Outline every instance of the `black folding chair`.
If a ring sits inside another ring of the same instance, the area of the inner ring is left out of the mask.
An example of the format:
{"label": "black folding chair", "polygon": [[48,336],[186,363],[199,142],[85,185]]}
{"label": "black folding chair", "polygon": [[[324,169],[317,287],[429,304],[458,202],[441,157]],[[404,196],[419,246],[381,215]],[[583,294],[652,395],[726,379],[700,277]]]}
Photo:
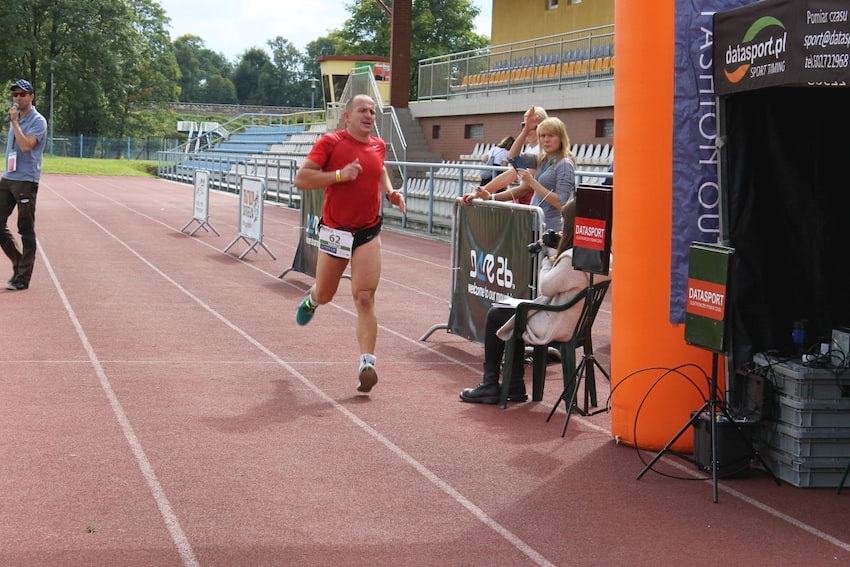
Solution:
{"label": "black folding chair", "polygon": [[[548,422],[563,399],[566,405],[566,418],[560,436],[564,437],[582,378],[586,377],[585,386],[585,408],[583,414],[587,413],[588,396],[592,397],[592,404],[596,403],[593,369],[594,364],[610,379],[608,375],[593,357],[590,333],[597,313],[611,282],[607,280],[594,285],[591,278],[591,285],[564,304],[555,305],[534,303],[530,301],[520,302],[516,308],[515,325],[512,337],[506,345],[503,380],[500,398],[500,408],[506,409],[514,356],[524,356],[524,349],[520,348],[530,312],[537,310],[544,311],[564,311],[574,307],[582,302],[581,313],[573,333],[569,340],[533,346],[532,401],[541,401],[544,387],[549,347],[557,349],[560,354],[564,388],[558,400],[547,418]],[[576,350],[580,345],[584,349],[582,363],[576,366]]]}

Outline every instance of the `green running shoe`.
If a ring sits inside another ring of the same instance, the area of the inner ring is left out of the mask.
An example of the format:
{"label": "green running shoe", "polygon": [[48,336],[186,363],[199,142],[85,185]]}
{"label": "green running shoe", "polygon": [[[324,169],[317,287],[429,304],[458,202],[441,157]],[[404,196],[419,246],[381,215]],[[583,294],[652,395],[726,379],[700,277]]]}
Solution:
{"label": "green running shoe", "polygon": [[317,307],[312,303],[310,295],[308,294],[303,301],[299,304],[296,315],[296,320],[298,324],[302,326],[307,324],[312,318]]}

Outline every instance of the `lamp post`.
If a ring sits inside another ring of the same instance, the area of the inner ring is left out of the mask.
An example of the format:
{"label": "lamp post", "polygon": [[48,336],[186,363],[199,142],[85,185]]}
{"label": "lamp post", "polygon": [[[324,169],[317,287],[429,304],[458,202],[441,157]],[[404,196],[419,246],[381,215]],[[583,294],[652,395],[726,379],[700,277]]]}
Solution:
{"label": "lamp post", "polygon": [[319,80],[315,78],[311,78],[307,80],[311,83],[311,109],[314,109],[315,107],[314,101],[315,97],[316,88],[316,84]]}

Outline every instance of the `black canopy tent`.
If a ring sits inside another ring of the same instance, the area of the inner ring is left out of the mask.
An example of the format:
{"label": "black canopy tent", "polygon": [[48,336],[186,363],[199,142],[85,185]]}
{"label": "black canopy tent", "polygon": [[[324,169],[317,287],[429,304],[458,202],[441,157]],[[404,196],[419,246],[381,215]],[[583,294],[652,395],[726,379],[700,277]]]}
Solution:
{"label": "black canopy tent", "polygon": [[730,362],[733,369],[742,367],[758,352],[771,350],[791,354],[794,322],[805,320],[811,344],[829,336],[833,327],[850,324],[850,139],[850,30],[847,0],[767,0],[714,15],[714,79],[718,105],[719,177],[722,199],[722,237],[735,251],[728,297],[731,328]]}

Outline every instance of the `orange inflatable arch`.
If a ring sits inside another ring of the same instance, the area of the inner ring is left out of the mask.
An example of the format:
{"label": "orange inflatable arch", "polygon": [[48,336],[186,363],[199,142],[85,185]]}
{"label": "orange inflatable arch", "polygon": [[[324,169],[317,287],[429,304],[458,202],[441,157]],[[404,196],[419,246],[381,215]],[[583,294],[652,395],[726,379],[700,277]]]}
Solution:
{"label": "orange inflatable arch", "polygon": [[[711,353],[685,344],[684,325],[671,325],[669,317],[669,295],[671,276],[673,93],[673,75],[675,43],[675,0],[656,0],[649,2],[618,0],[615,7],[617,74],[615,85],[615,127],[614,144],[616,155],[614,202],[612,314],[611,356],[612,366],[612,433],[620,442],[648,449],[660,449],[676,434],[702,404],[709,388],[699,368],[687,370],[693,384],[680,375],[664,370],[687,364],[698,365],[707,375],[711,368]],[[683,452],[692,448],[693,434],[689,431],[672,447]]]}

